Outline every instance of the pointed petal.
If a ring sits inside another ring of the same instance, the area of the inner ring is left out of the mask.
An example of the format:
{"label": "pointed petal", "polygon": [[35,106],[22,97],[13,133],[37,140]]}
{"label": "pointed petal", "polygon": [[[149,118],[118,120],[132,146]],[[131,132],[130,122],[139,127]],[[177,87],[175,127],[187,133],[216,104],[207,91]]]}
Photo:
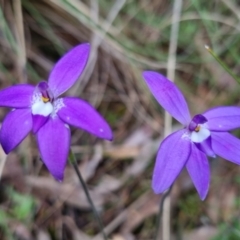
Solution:
{"label": "pointed petal", "polygon": [[191,178],[196,188],[201,199],[201,201],[205,199],[208,192],[210,180],[210,170],[208,160],[205,154],[197,149],[194,144],[192,144],[192,148],[190,156],[186,164],[186,167]]}
{"label": "pointed petal", "polygon": [[57,180],[62,181],[63,179],[64,170],[67,160],[69,152],[70,144],[70,131],[68,125],[63,123],[57,116],[54,119],[50,117],[45,125],[41,127],[37,133],[37,139],[41,157],[44,163],[50,172]]}
{"label": "pointed petal", "polygon": [[161,144],[158,152],[153,175],[152,188],[156,194],[161,193],[168,189],[172,184],[184,166],[190,154],[191,150],[191,144],[190,140],[188,136],[185,137],[186,131],[185,129],[176,132],[168,136]]}
{"label": "pointed petal", "polygon": [[104,119],[90,104],[85,101],[78,98],[68,97],[62,99],[63,101],[63,107],[59,109],[57,113],[60,118],[66,123],[85,130],[97,136],[98,137],[110,140],[112,140],[112,132],[108,124]]}
{"label": "pointed petal", "polygon": [[53,68],[50,74],[48,83],[50,88],[53,93],[55,98],[57,97],[69,89],[77,80],[83,71],[87,62],[89,55],[90,50],[90,46],[87,42],[86,44],[82,44],[75,47],[65,54],[56,64]]}
{"label": "pointed petal", "polygon": [[227,131],[240,127],[240,107],[237,107],[232,106],[228,107],[219,107],[211,109],[207,111],[203,114],[207,119],[208,121],[207,123],[209,130],[218,131]]}
{"label": "pointed petal", "polygon": [[227,132],[213,132],[211,133],[212,141],[212,147],[214,152],[218,155],[225,159],[237,164],[240,164],[240,140],[229,133]]}
{"label": "pointed petal", "polygon": [[39,129],[46,123],[49,117],[49,116],[46,117],[42,115],[32,115],[33,122],[33,126],[32,129],[34,134],[36,134]]}
{"label": "pointed petal", "polygon": [[7,154],[15,148],[28,134],[31,131],[32,127],[32,120],[31,113],[30,109],[15,109],[17,110],[12,110],[5,118],[2,124],[2,126],[0,132],[0,141],[3,148],[6,154]]}
{"label": "pointed petal", "polygon": [[0,91],[0,106],[2,107],[21,108],[25,108],[30,107],[33,94],[35,87],[31,85],[27,84],[18,84],[20,85],[15,85],[4,89]]}
{"label": "pointed petal", "polygon": [[212,143],[211,136],[208,137],[208,138],[201,142],[196,142],[198,143],[194,142],[194,143],[197,148],[208,156],[215,158],[216,156],[216,155],[213,150],[212,147]]}
{"label": "pointed petal", "polygon": [[167,79],[167,78],[160,74],[155,72],[149,71],[145,71],[143,74],[143,78],[144,78],[150,90],[156,99],[163,108],[167,111],[177,120],[184,125],[190,124],[189,123],[191,119],[188,107],[186,102],[181,92],[176,85]]}

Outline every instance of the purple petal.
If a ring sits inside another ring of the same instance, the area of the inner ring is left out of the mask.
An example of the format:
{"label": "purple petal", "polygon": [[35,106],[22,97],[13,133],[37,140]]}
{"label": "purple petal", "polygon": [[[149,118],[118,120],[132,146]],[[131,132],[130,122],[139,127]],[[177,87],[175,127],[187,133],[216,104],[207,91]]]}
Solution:
{"label": "purple petal", "polygon": [[212,147],[212,143],[211,136],[209,137],[203,141],[199,143],[194,143],[197,148],[208,156],[213,157],[214,157],[215,159],[216,155],[213,150]]}
{"label": "purple petal", "polygon": [[225,159],[237,164],[240,164],[240,140],[229,133],[227,132],[213,132],[211,133],[212,141],[212,147],[214,152],[218,155]]}
{"label": "purple petal", "polygon": [[54,95],[55,99],[57,97],[69,89],[77,80],[83,71],[87,62],[90,50],[90,46],[87,42],[87,44],[82,44],[75,47],[65,54],[56,64],[53,68],[50,74],[49,79],[49,86]]}
{"label": "purple petal", "polygon": [[158,152],[156,161],[153,175],[152,188],[156,194],[161,193],[168,189],[172,184],[181,171],[187,160],[191,151],[191,143],[188,137],[185,137],[186,131],[185,129],[176,132],[168,136],[161,144]]}
{"label": "purple petal", "polygon": [[218,131],[227,131],[240,127],[240,107],[237,107],[232,106],[228,107],[220,107],[214,108],[209,110],[202,114],[207,118],[208,122],[207,123],[209,130]]}
{"label": "purple petal", "polygon": [[197,115],[195,115],[192,119],[188,127],[188,128],[190,131],[194,131],[200,123],[201,124],[208,122],[207,121],[207,120],[203,115],[199,114]]}
{"label": "purple petal", "polygon": [[49,116],[46,117],[42,115],[36,114],[38,115],[32,115],[33,121],[33,125],[32,129],[34,134],[36,134],[39,129],[45,124],[49,117]]}
{"label": "purple petal", "polygon": [[38,144],[42,160],[50,172],[56,180],[62,181],[63,179],[64,170],[67,160],[69,152],[70,144],[70,131],[68,125],[63,123],[56,115],[54,119],[50,117],[46,124],[41,127],[37,133]]}
{"label": "purple petal", "polygon": [[60,118],[66,123],[85,130],[97,136],[98,137],[110,140],[112,140],[112,132],[108,124],[104,119],[90,104],[85,101],[78,98],[67,97],[62,99],[65,106],[60,109],[57,113]]}
{"label": "purple petal", "polygon": [[15,148],[28,134],[31,131],[32,127],[32,123],[31,110],[29,109],[15,109],[17,110],[12,110],[5,118],[2,124],[2,126],[0,132],[0,141],[3,148],[6,154],[7,154]]}
{"label": "purple petal", "polygon": [[196,148],[194,144],[192,144],[192,148],[190,156],[186,164],[186,167],[193,182],[198,192],[201,199],[201,201],[205,199],[208,192],[210,180],[210,172],[208,160],[205,154],[200,151]]}
{"label": "purple petal", "polygon": [[35,87],[31,85],[27,84],[18,84],[20,85],[15,85],[4,89],[0,91],[0,106],[3,107],[19,108],[23,108],[30,107],[33,94]]}
{"label": "purple petal", "polygon": [[45,81],[41,81],[41,83],[40,81],[36,87],[36,92],[40,93],[42,97],[44,97],[46,101],[52,101],[54,97],[53,98],[53,94],[47,82]]}
{"label": "purple petal", "polygon": [[189,123],[191,119],[188,107],[186,102],[182,94],[176,85],[167,79],[167,78],[160,74],[155,72],[149,71],[145,71],[143,74],[143,78],[144,78],[150,90],[156,99],[164,109],[170,113],[177,120],[184,125],[190,124]]}

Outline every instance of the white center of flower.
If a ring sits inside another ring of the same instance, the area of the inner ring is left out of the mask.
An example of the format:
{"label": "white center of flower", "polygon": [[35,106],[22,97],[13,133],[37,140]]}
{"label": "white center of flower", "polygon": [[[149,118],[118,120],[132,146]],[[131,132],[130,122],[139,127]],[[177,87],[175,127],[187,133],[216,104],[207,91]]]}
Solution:
{"label": "white center of flower", "polygon": [[53,106],[51,102],[48,102],[44,103],[43,101],[39,100],[40,101],[36,101],[32,106],[32,114],[35,115],[41,115],[45,117],[46,117],[52,113],[53,111]]}
{"label": "white center of flower", "polygon": [[32,113],[34,115],[41,115],[45,117],[49,116],[49,115],[53,118],[55,118],[57,113],[61,108],[65,106],[62,98],[59,98],[51,102],[49,98],[47,98],[43,97],[41,93],[37,92],[33,95],[31,107]]}
{"label": "white center of flower", "polygon": [[192,142],[199,143],[203,142],[205,140],[209,137],[211,133],[210,132],[207,128],[204,127],[204,125],[199,124],[195,131],[193,131],[192,130],[191,135],[190,137]]}

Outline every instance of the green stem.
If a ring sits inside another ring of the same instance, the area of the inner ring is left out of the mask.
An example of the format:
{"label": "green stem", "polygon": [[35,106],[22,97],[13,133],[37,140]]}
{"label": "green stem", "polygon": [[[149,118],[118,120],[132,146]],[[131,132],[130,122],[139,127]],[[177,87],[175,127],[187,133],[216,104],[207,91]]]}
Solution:
{"label": "green stem", "polygon": [[215,53],[209,46],[205,45],[206,50],[211,54],[218,63],[222,66],[224,70],[228,72],[240,85],[240,78],[231,71],[228,67]]}
{"label": "green stem", "polygon": [[158,238],[159,231],[160,227],[161,221],[163,210],[163,208],[164,202],[167,197],[170,193],[173,185],[162,195],[160,203],[158,217],[157,215],[156,231],[155,235],[154,240],[157,240]]}
{"label": "green stem", "polygon": [[80,172],[76,161],[75,156],[72,151],[71,149],[70,151],[69,160],[73,167],[75,171],[82,186],[86,196],[91,207],[97,221],[102,234],[104,240],[108,240],[106,233],[104,231],[104,227],[101,219],[96,209],[92,200],[86,184],[85,183],[83,178]]}

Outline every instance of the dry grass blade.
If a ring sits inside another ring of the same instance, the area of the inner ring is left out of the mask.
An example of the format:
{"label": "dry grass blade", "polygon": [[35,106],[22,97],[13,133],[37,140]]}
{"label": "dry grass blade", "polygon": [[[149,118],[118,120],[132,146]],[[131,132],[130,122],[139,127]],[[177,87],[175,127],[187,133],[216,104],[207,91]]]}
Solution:
{"label": "dry grass blade", "polygon": [[13,4],[15,16],[16,26],[16,33],[18,45],[17,50],[18,48],[18,67],[19,71],[20,83],[25,83],[27,80],[26,71],[25,66],[26,68],[26,54],[25,37],[23,23],[22,9],[21,0],[15,0]]}
{"label": "dry grass blade", "polygon": [[[174,3],[173,8],[172,23],[170,40],[169,53],[168,60],[167,77],[173,82],[175,78],[176,58],[177,45],[178,39],[179,25],[179,21],[181,16],[182,4],[182,0],[175,0]],[[170,205],[171,207],[170,200],[170,195],[168,195],[164,201],[163,205],[162,222],[162,238],[165,240],[170,240]],[[169,135],[172,131],[172,119],[170,115],[166,112],[165,111],[164,126],[165,124],[164,135],[165,137]]]}

